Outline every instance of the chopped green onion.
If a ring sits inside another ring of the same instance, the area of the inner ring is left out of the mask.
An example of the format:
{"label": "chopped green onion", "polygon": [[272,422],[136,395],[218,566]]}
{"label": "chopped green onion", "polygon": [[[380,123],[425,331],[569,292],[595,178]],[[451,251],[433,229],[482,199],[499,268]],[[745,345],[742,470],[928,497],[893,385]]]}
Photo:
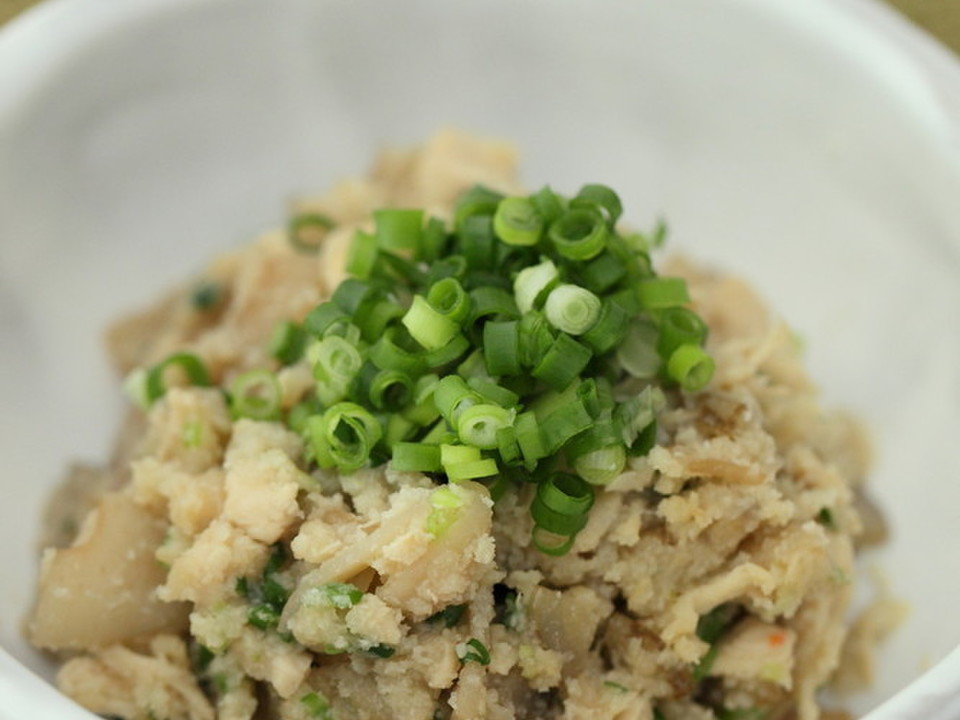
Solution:
{"label": "chopped green onion", "polygon": [[394,325],[386,328],[377,340],[369,349],[369,358],[372,363],[383,370],[396,370],[415,377],[425,369],[426,364],[421,354],[406,345],[412,345],[413,341],[403,327]]}
{"label": "chopped green onion", "polygon": [[420,244],[420,240],[423,224],[423,211],[416,209],[385,209],[373,211],[373,215],[375,226],[375,236],[379,247],[387,251],[406,250],[415,250]]}
{"label": "chopped green onion", "polygon": [[543,503],[537,495],[532,502],[530,508],[530,513],[536,525],[553,534],[564,536],[576,535],[587,523],[587,513],[565,513],[554,510]]}
{"label": "chopped green onion", "polygon": [[601,214],[594,208],[571,208],[549,227],[549,236],[558,253],[562,256],[574,260],[588,260],[598,255],[604,250],[608,233],[607,226]]}
{"label": "chopped green onion", "polygon": [[487,371],[492,376],[517,375],[521,372],[519,323],[513,319],[506,321],[489,321],[484,325],[483,334],[483,354]]}
{"label": "chopped green onion", "polygon": [[452,255],[436,260],[430,267],[426,276],[426,281],[427,286],[433,285],[440,280],[447,277],[452,277],[462,280],[466,274],[468,267],[466,259],[460,254]]}
{"label": "chopped green onion", "polygon": [[518,464],[522,459],[521,450],[517,441],[517,434],[515,426],[505,426],[498,429],[496,434],[497,446],[497,451],[504,464],[511,465]]}
{"label": "chopped green onion", "polygon": [[207,312],[217,307],[223,298],[224,290],[221,284],[211,281],[207,281],[198,285],[192,292],[190,296],[190,302],[192,307],[199,312]]}
{"label": "chopped green onion", "polygon": [[595,498],[593,488],[581,478],[570,473],[557,472],[552,474],[538,485],[537,498],[547,507],[557,512],[567,514],[585,514],[592,507]]}
{"label": "chopped green onion", "polygon": [[325,468],[335,467],[346,472],[357,470],[369,461],[371,451],[382,436],[383,431],[378,421],[366,409],[354,403],[341,402],[332,406],[321,416],[313,416],[307,419],[305,430],[309,446],[318,465]]}
{"label": "chopped green onion", "polygon": [[694,667],[694,680],[699,682],[708,675],[716,658],[718,650],[717,642],[733,626],[743,613],[743,608],[735,603],[724,603],[707,612],[698,619],[696,630],[696,636],[711,646],[707,652]]}
{"label": "chopped green onion", "polygon": [[473,446],[442,444],[440,448],[441,454],[441,463],[450,480],[454,482],[462,480],[486,477],[496,474],[497,470],[496,461],[491,458],[482,458],[479,449]]}
{"label": "chopped green onion", "polygon": [[[510,487],[533,482],[538,488],[531,505],[534,546],[552,556],[568,552],[587,521],[595,487],[607,484],[623,471],[627,457],[646,454],[657,440],[656,418],[665,401],[661,386],[676,385],[688,392],[704,388],[713,373],[713,359],[705,352],[706,325],[691,309],[685,280],[655,275],[648,251],[663,240],[664,226],[649,235],[620,233],[616,226],[623,211],[619,196],[606,185],[585,184],[571,200],[546,187],[528,196],[507,196],[478,185],[458,198],[451,227],[417,209],[378,209],[374,214],[374,231],[356,231],[347,255],[348,278],[300,322],[285,322],[275,330],[268,351],[282,366],[302,362],[313,372],[313,392],[284,413],[278,380],[264,370],[240,376],[227,394],[234,415],[280,420],[304,438],[308,466],[351,472],[367,465],[389,462],[394,471],[443,474],[448,484],[435,495],[428,525],[436,538],[459,513],[459,481],[485,478],[494,501]],[[164,369],[177,364],[193,384],[209,384],[206,369],[193,355],[180,354],[128,378],[132,396],[151,403],[165,391]],[[251,606],[266,600],[255,621],[272,628],[271,612],[280,613],[289,591],[279,580],[264,578],[251,593]],[[303,215],[291,222],[291,239],[302,236],[315,251],[333,224],[327,217]],[[361,640],[359,651],[379,653]],[[577,473],[551,474],[559,466]]]}
{"label": "chopped green onion", "polygon": [[394,301],[383,299],[366,303],[353,314],[354,323],[360,330],[361,337],[368,343],[372,343],[381,337],[389,323],[394,319],[402,317],[405,309]]}
{"label": "chopped green onion", "polygon": [[657,341],[657,351],[662,358],[669,359],[672,354],[680,345],[687,344],[702,345],[707,335],[707,327],[703,320],[695,313],[687,308],[678,307],[664,309],[659,315],[659,335]]}
{"label": "chopped green onion", "polygon": [[302,357],[307,341],[307,334],[301,326],[289,321],[278,324],[271,337],[268,347],[269,353],[283,365],[290,365],[296,362]]}
{"label": "chopped green onion", "polygon": [[554,343],[555,333],[541,312],[531,311],[524,314],[520,319],[518,328],[519,340],[519,358],[522,368],[532,368],[540,362]]}
{"label": "chopped green onion", "polygon": [[396,412],[407,405],[412,394],[412,381],[408,375],[397,370],[380,370],[371,364],[370,367],[374,369],[368,388],[368,395],[370,402],[376,409]]}
{"label": "chopped green onion", "polygon": [[274,374],[266,370],[252,370],[238,376],[231,382],[229,394],[231,411],[234,417],[244,417],[262,421],[279,419],[281,411],[282,393],[279,383]]}
{"label": "chopped green onion", "polygon": [[493,215],[496,211],[498,205],[504,196],[500,193],[481,185],[476,185],[460,195],[455,204],[454,214],[455,228],[459,232],[467,218],[476,215]]}
{"label": "chopped green onion", "polygon": [[559,284],[547,296],[544,308],[544,313],[548,321],[557,329],[572,335],[580,335],[591,329],[596,323],[601,313],[601,300],[590,291],[576,285],[568,284]]}
{"label": "chopped green onion", "polygon": [[194,354],[185,352],[179,352],[168,356],[162,361],[154,366],[147,372],[145,384],[145,395],[147,402],[151,404],[164,395],[167,390],[165,375],[167,370],[172,367],[179,368],[185,375],[190,385],[202,387],[210,386],[212,383],[207,369],[201,360]]}
{"label": "chopped green onion", "polygon": [[[363,592],[356,586],[350,583],[338,582],[328,582],[316,588],[316,595],[323,604],[339,609],[348,609],[359,603],[363,596]],[[314,596],[312,591],[308,591],[311,595],[311,600]]]}
{"label": "chopped green onion", "polygon": [[614,444],[585,453],[576,458],[573,465],[576,472],[588,482],[595,485],[606,485],[621,474],[626,464],[626,452],[622,444]]}
{"label": "chopped green onion", "polygon": [[458,375],[448,375],[439,380],[433,392],[434,403],[441,414],[450,424],[456,426],[459,421],[460,414],[469,407],[482,401],[481,397],[475,392],[471,390],[464,379]]}
{"label": "chopped green onion", "polygon": [[365,649],[364,652],[371,656],[383,659],[392,658],[396,651],[396,648],[385,644],[377,644]]}
{"label": "chopped green onion", "polygon": [[362,367],[363,359],[357,347],[341,337],[332,334],[309,346],[306,352],[306,357],[311,364],[315,385],[316,396],[326,406],[330,406],[346,397],[351,383]]}
{"label": "chopped green onion", "polygon": [[647,318],[641,317],[633,320],[630,324],[622,341],[617,350],[617,359],[624,370],[634,377],[648,379],[656,376],[662,363],[661,357],[656,349],[658,331],[655,325]]}
{"label": "chopped green onion", "polygon": [[549,454],[545,446],[541,433],[538,421],[534,413],[530,411],[518,414],[515,421],[516,442],[529,470],[535,467],[537,462]]}
{"label": "chopped green onion", "polygon": [[345,313],[354,316],[365,304],[375,302],[383,297],[383,290],[376,284],[354,278],[348,278],[338,285],[331,297],[331,301]]}
{"label": "chopped green onion", "polygon": [[667,375],[676,382],[687,392],[696,392],[704,388],[712,377],[714,370],[714,362],[711,356],[699,346],[691,344],[684,344],[677,348],[672,354],[667,364]]}
{"label": "chopped green onion", "polygon": [[419,433],[420,428],[417,423],[399,412],[395,412],[386,416],[384,433],[382,442],[386,447],[389,453],[392,454],[394,446],[399,443],[412,439],[415,435]]}
{"label": "chopped green onion", "polygon": [[260,603],[249,608],[247,615],[247,620],[249,624],[261,630],[270,630],[278,626],[280,616],[279,612],[270,605],[266,603]]}
{"label": "chopped green onion", "polygon": [[304,321],[304,329],[310,334],[318,338],[323,337],[337,325],[349,323],[350,317],[347,313],[332,301],[328,301],[319,304],[308,314]]}
{"label": "chopped green onion", "polygon": [[531,372],[533,376],[543,381],[552,388],[558,391],[564,390],[586,367],[592,356],[592,352],[586,347],[564,333],[560,333]]}
{"label": "chopped green onion", "polygon": [[482,665],[488,665],[490,662],[490,655],[488,650],[484,644],[476,638],[472,638],[464,643],[457,645],[456,650],[458,656],[462,662],[476,662]]}
{"label": "chopped green onion", "polygon": [[533,309],[541,306],[548,293],[558,281],[559,274],[556,266],[550,259],[545,259],[539,264],[527,267],[520,271],[514,281],[514,295],[517,307],[521,313],[526,313]]}
{"label": "chopped green onion", "polygon": [[491,377],[487,371],[482,351],[478,348],[468,355],[456,368],[456,373],[467,380],[476,378],[487,379]]}
{"label": "chopped green onion", "polygon": [[123,380],[122,387],[129,400],[142,410],[147,410],[151,403],[147,394],[147,381],[148,373],[145,368],[138,367],[128,373]]}
{"label": "chopped green onion", "polygon": [[329,703],[326,698],[315,692],[310,692],[299,699],[306,710],[309,716],[318,720],[333,720],[333,714]]}
{"label": "chopped green onion", "polygon": [[535,245],[540,239],[544,225],[543,219],[534,203],[529,198],[515,197],[509,197],[500,202],[494,215],[494,232],[505,244],[524,246]]}
{"label": "chopped green onion", "polygon": [[497,240],[494,234],[492,217],[488,215],[481,215],[477,214],[467,218],[461,223],[460,230],[461,250],[470,269],[487,268],[493,268],[495,257]]}
{"label": "chopped green onion", "polygon": [[518,318],[520,313],[513,295],[508,291],[498,287],[484,286],[470,290],[471,307],[470,322],[475,324],[478,320],[490,317],[501,316],[507,318]]}
{"label": "chopped green onion", "polygon": [[635,289],[636,295],[642,307],[646,309],[659,309],[679,306],[690,302],[686,281],[682,278],[676,277],[658,277],[643,279],[638,282]]}
{"label": "chopped green onion", "polygon": [[380,256],[377,239],[374,235],[358,230],[354,235],[347,256],[345,269],[348,274],[354,277],[365,280],[372,276],[376,267]]}
{"label": "chopped green onion", "polygon": [[450,481],[454,483],[465,480],[484,478],[493,476],[497,474],[498,468],[496,462],[493,458],[484,458],[479,460],[454,464],[450,465],[444,467]]}
{"label": "chopped green onion", "polygon": [[629,448],[634,444],[638,437],[655,419],[657,414],[665,404],[665,399],[661,390],[648,385],[644,390],[621,403],[615,410],[615,418],[622,430],[623,444]]}
{"label": "chopped green onion", "polygon": [[540,425],[541,438],[548,454],[553,454],[560,450],[568,440],[592,426],[593,419],[581,401],[574,401],[557,410],[541,420]]}
{"label": "chopped green onion", "polygon": [[624,259],[608,249],[582,266],[579,273],[583,280],[584,286],[597,293],[605,293],[615,286],[627,276],[629,265]]}
{"label": "chopped green onion", "polygon": [[532,534],[532,540],[534,545],[541,553],[552,556],[561,556],[567,554],[572,547],[574,543],[576,535],[559,535],[551,532],[538,525],[535,525]]}
{"label": "chopped green onion", "polygon": [[448,242],[448,235],[443,221],[435,217],[430,217],[420,235],[420,245],[415,256],[420,260],[435,263],[445,253]]}
{"label": "chopped green onion", "polygon": [[647,425],[637,436],[633,443],[627,448],[630,455],[635,456],[644,456],[653,448],[657,441],[658,429],[657,421],[655,420]]}
{"label": "chopped green onion", "polygon": [[459,518],[464,499],[452,485],[446,485],[438,488],[431,493],[430,502],[432,508],[425,522],[425,528],[426,532],[436,538],[440,537]]}
{"label": "chopped green onion", "polygon": [[617,222],[622,213],[622,204],[617,193],[607,186],[600,184],[587,184],[582,187],[570,203],[571,207],[595,207],[604,213],[607,221],[611,227]]}
{"label": "chopped green onion", "polygon": [[447,628],[452,628],[459,624],[464,615],[467,608],[466,604],[458,604],[454,605],[449,605],[426,619],[427,623],[433,625],[439,624]]}
{"label": "chopped green onion", "polygon": [[493,382],[482,377],[470,377],[467,381],[468,386],[477,393],[484,399],[488,400],[501,407],[508,408],[512,408],[519,404],[520,400],[520,396],[516,393]]}
{"label": "chopped green onion", "polygon": [[549,186],[545,186],[530,197],[530,201],[544,220],[545,224],[550,224],[566,211],[568,204],[566,200],[554,192]]}
{"label": "chopped green onion", "polygon": [[831,530],[837,530],[837,524],[830,508],[825,506],[820,509],[816,516],[816,520],[825,527]]}
{"label": "chopped green onion", "polygon": [[458,325],[463,325],[471,311],[471,299],[457,279],[452,277],[448,277],[440,280],[431,287],[426,298],[428,303],[441,314]]}
{"label": "chopped green onion", "polygon": [[295,214],[288,222],[287,235],[289,241],[294,248],[303,253],[317,253],[329,231],[335,227],[335,223],[329,216],[314,212]]}
{"label": "chopped green onion", "polygon": [[438,472],[442,470],[440,447],[436,445],[427,445],[422,443],[408,442],[400,442],[393,445],[391,466],[394,470],[404,472]]}
{"label": "chopped green onion", "polygon": [[425,348],[430,351],[441,349],[457,336],[460,331],[460,326],[454,321],[435,308],[421,295],[415,295],[411,305],[401,321],[412,337]]}
{"label": "chopped green onion", "polygon": [[501,428],[510,426],[516,414],[514,410],[507,410],[496,405],[481,403],[472,405],[460,413],[457,423],[457,431],[462,443],[483,449],[495,449],[497,445],[497,431]]}
{"label": "chopped green onion", "polygon": [[466,336],[462,334],[457,334],[445,345],[437,349],[426,352],[423,356],[424,361],[428,368],[435,369],[441,368],[447,366],[462,357],[470,348],[470,343]]}
{"label": "chopped green onion", "polygon": [[630,313],[613,300],[604,299],[597,319],[594,325],[581,335],[582,341],[592,348],[596,354],[601,355],[606,353],[620,345],[626,336],[630,323]]}

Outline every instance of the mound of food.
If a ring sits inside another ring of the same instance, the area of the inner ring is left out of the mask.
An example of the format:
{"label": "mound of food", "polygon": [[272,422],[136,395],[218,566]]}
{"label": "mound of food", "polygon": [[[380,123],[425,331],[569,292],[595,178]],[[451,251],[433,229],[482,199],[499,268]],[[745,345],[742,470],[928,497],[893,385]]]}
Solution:
{"label": "mound of food", "polygon": [[212,263],[201,278],[113,328],[108,342],[134,404],[113,460],[106,468],[77,468],[52,505],[37,602],[28,627],[33,644],[63,654],[59,688],[96,713],[133,720],[580,718],[594,720],[817,719],[817,693],[837,667],[846,632],[855,545],[875,519],[860,490],[867,463],[866,443],[855,421],[824,410],[801,364],[796,341],[743,283],[678,259],[656,273],[649,259],[664,235],[622,231],[620,199],[605,185],[586,185],[572,196],[517,188],[512,151],[498,143],[444,132],[419,150],[384,153],[369,178],[343,183],[324,198],[297,206],[289,227]]}

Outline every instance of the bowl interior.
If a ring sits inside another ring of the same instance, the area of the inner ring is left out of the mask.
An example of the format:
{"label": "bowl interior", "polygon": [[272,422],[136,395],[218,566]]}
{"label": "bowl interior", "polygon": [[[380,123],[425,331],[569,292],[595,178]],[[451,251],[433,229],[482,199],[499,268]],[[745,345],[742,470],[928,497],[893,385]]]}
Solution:
{"label": "bowl interior", "polygon": [[[282,220],[289,198],[325,189],[338,178],[363,172],[378,147],[418,143],[440,127],[453,126],[508,139],[519,147],[524,182],[571,191],[590,180],[621,189],[629,222],[644,228],[666,217],[673,247],[749,278],[807,341],[810,366],[829,404],[846,407],[868,420],[878,449],[872,487],[892,522],[893,542],[866,562],[879,567],[912,612],[878,659],[878,685],[850,705],[863,712],[900,689],[957,644],[960,628],[950,604],[960,586],[957,573],[928,569],[926,548],[955,548],[960,517],[960,458],[950,441],[960,418],[960,335],[954,328],[960,308],[960,218],[951,205],[960,192],[954,124],[941,113],[931,90],[906,57],[823,0],[667,0],[558,4],[543,0],[446,3],[421,0],[401,4],[236,0],[139,0],[120,5],[103,0],[58,0],[15,22],[0,35],[0,441],[5,464],[0,539],[8,554],[0,569],[0,644],[13,658],[46,678],[51,668],[20,639],[20,621],[30,604],[37,563],[35,540],[43,500],[71,460],[105,459],[123,404],[99,343],[105,323],[200,268],[205,260]],[[4,659],[0,687],[18,669]],[[37,691],[30,703],[54,702],[46,688]]]}

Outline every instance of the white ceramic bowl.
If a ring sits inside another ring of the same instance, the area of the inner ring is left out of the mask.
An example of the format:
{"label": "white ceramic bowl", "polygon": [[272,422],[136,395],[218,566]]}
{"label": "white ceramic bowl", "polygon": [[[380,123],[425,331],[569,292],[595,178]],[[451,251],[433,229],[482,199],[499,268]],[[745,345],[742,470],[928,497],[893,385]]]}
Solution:
{"label": "white ceramic bowl", "polygon": [[867,417],[878,443],[874,490],[892,519],[893,542],[867,562],[881,566],[912,613],[880,655],[876,688],[851,703],[859,713],[908,688],[870,719],[959,717],[960,660],[955,656],[924,674],[958,644],[960,623],[954,608],[960,584],[955,550],[960,539],[960,329],[960,70],[953,59],[877,5],[861,0],[613,0],[558,3],[554,0],[414,1],[273,0],[52,0],[0,30],[0,393],[0,547],[0,718],[90,718],[46,684],[52,669],[19,636],[36,572],[35,538],[41,504],[69,460],[105,458],[122,403],[99,346],[101,330],[110,318],[198,268],[205,259],[281,220],[290,196],[324,189],[337,178],[363,171],[377,147],[418,142],[443,125],[512,139],[522,151],[525,181],[572,189],[588,178],[621,188],[629,218],[639,226],[668,217],[674,246],[749,277],[808,340],[810,364],[828,400]]}

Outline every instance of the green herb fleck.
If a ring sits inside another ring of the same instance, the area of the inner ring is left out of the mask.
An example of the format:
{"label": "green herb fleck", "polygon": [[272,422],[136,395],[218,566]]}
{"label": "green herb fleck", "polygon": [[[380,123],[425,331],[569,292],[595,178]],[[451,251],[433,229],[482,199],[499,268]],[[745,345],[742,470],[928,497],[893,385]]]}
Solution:
{"label": "green herb fleck", "polygon": [[181,432],[181,440],[185,448],[196,448],[200,446],[202,442],[204,434],[204,427],[201,422],[195,420],[184,423]]}
{"label": "green herb fleck", "polygon": [[391,657],[395,654],[396,650],[394,647],[384,644],[378,644],[365,650],[366,653],[372,656],[385,659]]}
{"label": "green herb fleck", "polygon": [[735,603],[725,603],[716,607],[699,618],[696,630],[697,637],[710,644],[710,648],[695,665],[693,671],[694,680],[699,682],[709,674],[718,652],[717,642],[733,625],[739,618],[743,611],[742,607]]}
{"label": "green herb fleck", "polygon": [[304,706],[311,717],[321,720],[333,720],[333,714],[329,703],[325,697],[315,692],[311,692],[301,697],[299,702]]}
{"label": "green herb fleck", "polygon": [[484,666],[490,664],[490,655],[488,650],[484,644],[479,640],[475,638],[471,639],[457,646],[457,654],[463,663],[472,662],[476,662]]}
{"label": "green herb fleck", "polygon": [[201,283],[195,287],[190,297],[191,306],[196,310],[201,312],[213,309],[219,304],[223,296],[223,287],[218,283],[211,281],[207,281]]}
{"label": "green herb fleck", "polygon": [[622,684],[612,681],[604,681],[603,686],[607,687],[623,693],[628,692],[628,688]]}
{"label": "green herb fleck", "polygon": [[466,604],[459,604],[457,605],[450,605],[427,618],[426,623],[433,625],[441,625],[447,628],[455,627],[462,619],[466,610]]}
{"label": "green herb fleck", "polygon": [[229,682],[226,673],[216,673],[212,675],[211,679],[218,695],[225,695],[229,690]]}
{"label": "green herb fleck", "polygon": [[235,586],[235,590],[237,594],[244,598],[250,598],[250,590],[248,578],[245,576],[236,577]]}
{"label": "green herb fleck", "polygon": [[837,525],[831,509],[827,507],[822,507],[816,517],[817,522],[818,522],[829,530],[837,530]]}
{"label": "green herb fleck", "polygon": [[327,605],[340,609],[349,609],[362,600],[363,592],[355,585],[348,583],[332,582],[322,585],[319,589]]}
{"label": "green herb fleck", "polygon": [[270,605],[265,603],[261,603],[253,606],[249,609],[247,617],[249,624],[262,630],[268,630],[276,628],[279,622],[279,614],[277,610]]}

